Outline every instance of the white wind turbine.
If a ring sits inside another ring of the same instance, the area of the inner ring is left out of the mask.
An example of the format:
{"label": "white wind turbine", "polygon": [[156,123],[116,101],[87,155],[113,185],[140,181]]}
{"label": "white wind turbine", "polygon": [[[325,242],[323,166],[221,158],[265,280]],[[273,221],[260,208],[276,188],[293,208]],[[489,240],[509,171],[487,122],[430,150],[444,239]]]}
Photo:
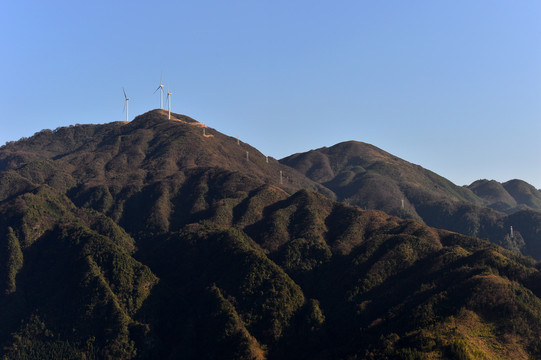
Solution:
{"label": "white wind turbine", "polygon": [[160,90],[160,109],[163,109],[163,89],[164,85],[162,83],[162,79],[160,75],[160,84],[156,90],[155,89],[154,93],[159,90]]}
{"label": "white wind turbine", "polygon": [[168,110],[168,118],[170,121],[171,109],[171,97],[172,93],[168,90],[170,89],[168,88],[167,96]]}
{"label": "white wind turbine", "polygon": [[125,98],[125,102],[124,106],[126,110],[126,121],[130,121],[128,119],[128,101],[130,100],[127,96],[125,91],[123,87],[122,89],[123,89],[124,96]]}

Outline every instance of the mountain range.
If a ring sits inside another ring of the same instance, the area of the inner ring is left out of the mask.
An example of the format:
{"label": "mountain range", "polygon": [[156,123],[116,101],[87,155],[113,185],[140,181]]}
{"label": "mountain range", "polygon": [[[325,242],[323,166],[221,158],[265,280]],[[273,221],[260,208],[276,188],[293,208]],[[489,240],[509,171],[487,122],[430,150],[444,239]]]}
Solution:
{"label": "mountain range", "polygon": [[[371,145],[358,142],[344,142],[336,145],[286,157],[281,162],[294,168],[313,180],[333,191],[337,200],[369,209],[378,209],[399,217],[420,220],[431,226],[458,232],[466,235],[484,238],[517,252],[541,259],[541,216],[541,191],[520,180],[513,180],[503,184],[492,181],[481,180],[465,187],[458,186],[446,179],[426,169],[403,160]],[[511,225],[514,227],[513,237],[510,236]]]}
{"label": "mountain range", "polygon": [[485,205],[496,210],[511,214],[521,210],[541,210],[541,192],[531,185],[521,180],[511,180],[502,184],[496,181],[483,179],[473,183],[467,187],[484,200]]}
{"label": "mountain range", "polygon": [[183,115],[154,110],[126,122],[73,126],[44,131],[0,147],[0,355],[8,359],[103,359],[176,359],[180,358],[227,359],[525,359],[541,357],[541,243],[541,192],[518,179],[502,184],[484,179],[462,188],[438,175],[368,144],[348,142],[277,160],[244,143]]}

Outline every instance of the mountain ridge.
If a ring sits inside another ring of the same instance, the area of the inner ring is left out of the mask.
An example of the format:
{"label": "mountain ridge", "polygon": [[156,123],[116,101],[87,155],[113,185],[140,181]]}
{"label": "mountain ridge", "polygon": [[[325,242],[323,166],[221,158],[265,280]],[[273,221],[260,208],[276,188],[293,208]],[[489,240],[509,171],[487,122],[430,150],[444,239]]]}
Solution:
{"label": "mountain ridge", "polygon": [[[541,275],[539,263],[484,240],[432,227],[420,222],[332,200],[322,192],[331,190],[277,161],[267,164],[265,156],[252,148],[208,127],[202,132],[202,123],[167,121],[165,111],[155,110],[136,118],[137,122],[74,126],[39,133],[34,137],[0,148],[0,356],[9,359],[59,358],[74,359],[118,358],[123,359],[181,358],[224,359],[383,359],[507,358],[522,359],[541,356],[541,343],[537,335],[541,328]],[[380,176],[387,168],[377,166],[370,169]],[[518,212],[508,216],[524,221],[524,215]],[[281,185],[277,174],[281,170],[285,174]]]}
{"label": "mountain ridge", "polygon": [[[128,181],[132,192],[168,176],[178,176],[183,170],[198,167],[219,167],[242,172],[284,189],[290,193],[305,188],[317,191],[329,197],[368,209],[382,210],[396,216],[424,221],[429,225],[473,236],[486,238],[509,249],[541,259],[541,248],[538,244],[541,236],[541,225],[529,211],[538,211],[535,207],[535,188],[523,182],[518,183],[527,190],[520,193],[533,207],[522,203],[508,212],[475,194],[475,188],[460,187],[431,171],[401,159],[372,145],[354,141],[292,155],[280,160],[267,157],[249,145],[206,126],[189,117],[172,113],[172,120],[167,120],[167,111],[153,110],[135,118],[131,123],[117,122],[101,125],[81,125],[40,132],[33,137],[16,143],[19,150],[14,154],[8,154],[14,145],[1,147],[5,150],[0,156],[0,169],[16,168],[19,163],[42,156],[38,172],[48,167],[50,176],[55,178],[55,184],[69,186],[75,182],[80,190],[84,188],[85,197],[106,196],[102,203],[116,202],[110,187],[120,186]],[[508,218],[511,212],[518,212],[526,221],[515,222],[515,236],[510,238],[510,228],[517,217]],[[55,136],[63,139],[62,143],[50,143]],[[61,159],[63,169],[50,163]],[[148,142],[159,134],[163,135],[153,143]],[[85,178],[84,185],[77,179]],[[109,205],[101,203],[98,208]],[[23,180],[16,185],[22,186]]]}
{"label": "mountain ridge", "polygon": [[[410,163],[369,144],[353,141],[349,141],[331,146],[292,155],[279,161],[295,168],[308,177],[335,192],[337,200],[342,201],[365,208],[382,210],[396,216],[424,221],[428,225],[461,233],[466,235],[486,238],[509,249],[540,259],[541,255],[537,250],[541,237],[541,224],[537,221],[515,223],[516,236],[509,237],[510,227],[516,217],[511,218],[501,207],[491,205],[490,200],[474,187],[461,187],[434,173],[417,165]],[[533,194],[537,192],[531,185],[518,181],[522,190],[519,195],[531,204],[535,204],[536,198]],[[519,205],[514,208],[520,217],[532,219],[536,216],[527,213],[540,211],[534,206]],[[523,238],[522,233],[529,234]],[[512,181],[508,184],[518,184]]]}
{"label": "mountain ridge", "polygon": [[521,180],[517,179],[510,180],[504,183],[500,183],[494,180],[480,179],[467,187],[477,193],[486,203],[490,207],[508,213],[513,213],[522,210],[532,210],[541,211],[541,192],[531,185]]}
{"label": "mountain ridge", "polygon": [[[356,141],[347,141],[332,146],[313,150],[306,153],[295,154],[280,160],[282,162],[298,169],[314,180],[332,187],[336,192],[341,193],[340,198],[348,200],[348,196],[355,196],[354,191],[343,185],[353,176],[353,181],[362,182],[364,174],[367,178],[366,182],[381,180],[381,176],[375,179],[374,177],[382,174],[395,179],[397,183],[396,188],[397,197],[395,203],[399,206],[402,199],[407,200],[404,187],[423,185],[434,189],[430,190],[444,195],[451,200],[464,200],[475,203],[482,203],[473,193],[453,184],[448,180],[418,165],[410,163],[372,145]],[[324,175],[318,175],[319,164],[312,164],[310,157],[316,154],[322,157],[319,161],[323,162],[330,171]],[[361,186],[353,186],[355,190]],[[369,202],[375,200],[369,198]]]}

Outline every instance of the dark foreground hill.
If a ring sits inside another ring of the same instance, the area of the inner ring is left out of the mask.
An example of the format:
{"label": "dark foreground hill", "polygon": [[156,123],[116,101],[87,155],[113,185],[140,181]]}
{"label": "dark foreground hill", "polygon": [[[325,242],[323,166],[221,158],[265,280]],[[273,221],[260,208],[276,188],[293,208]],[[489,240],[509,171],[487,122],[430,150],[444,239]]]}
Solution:
{"label": "dark foreground hill", "polygon": [[[532,186],[522,181],[515,180],[502,184],[494,182],[479,181],[468,187],[459,187],[442,177],[426,169],[401,159],[371,145],[359,142],[351,141],[338,144],[328,148],[321,148],[283,158],[280,162],[295,169],[334,192],[338,200],[365,208],[381,210],[400,217],[421,220],[430,226],[442,228],[475,237],[486,238],[495,243],[514,251],[541,259],[541,193]],[[512,225],[515,230],[512,237],[509,230]]]}
{"label": "dark foreground hill", "polygon": [[[424,224],[336,202],[309,190],[295,190],[295,186],[327,190],[278,163],[268,170],[265,157],[250,148],[250,162],[236,141],[209,129],[204,138],[200,126],[189,119],[169,122],[160,111],[152,111],[130,123],[76,126],[38,134],[32,138],[0,148],[0,355],[8,359],[150,359],[498,359],[541,358],[541,276],[539,263],[482,240],[428,227]],[[289,174],[281,187],[275,176],[277,170]]]}

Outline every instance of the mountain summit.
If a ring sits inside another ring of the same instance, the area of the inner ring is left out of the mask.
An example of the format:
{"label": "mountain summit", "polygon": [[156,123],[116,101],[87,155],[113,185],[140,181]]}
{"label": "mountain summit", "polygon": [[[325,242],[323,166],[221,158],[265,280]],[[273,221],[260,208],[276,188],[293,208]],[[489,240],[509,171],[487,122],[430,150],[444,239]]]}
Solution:
{"label": "mountain summit", "polygon": [[[436,175],[364,143],[348,143],[279,161],[265,156],[252,147],[185,116],[154,110],[135,118],[133,122],[69,126],[46,132],[0,147],[0,357],[8,359],[139,359],[350,359],[541,358],[541,273],[537,262],[484,240],[428,226],[421,222],[332,200],[346,197],[350,203],[377,198],[361,188],[368,187],[384,195],[377,183],[386,184],[407,198],[410,215],[425,219],[422,197],[459,206],[483,200],[464,188],[458,188]],[[514,221],[525,218],[517,211]]]}
{"label": "mountain summit", "polygon": [[335,192],[340,200],[367,208],[375,208],[399,215],[407,214],[411,217],[419,219],[422,217],[416,212],[416,205],[421,202],[429,202],[446,200],[452,202],[465,201],[480,205],[482,201],[469,190],[455,185],[448,180],[417,165],[407,162],[372,145],[354,141],[350,141],[335,145],[329,148],[316,149],[305,153],[292,155],[281,160],[281,162],[298,170],[313,180],[319,182]]}
{"label": "mountain summit", "polygon": [[[332,193],[288,167],[283,166],[271,157],[267,157],[248,144],[220,133],[184,115],[172,114],[172,119],[168,120],[166,110],[153,110],[137,117],[130,123],[119,122],[102,125],[81,125],[58,129],[54,131],[42,131],[31,138],[4,147],[0,160],[0,169],[5,170],[16,168],[31,160],[54,161],[61,164],[74,180],[101,184],[105,183],[118,184],[128,183],[142,185],[162,179],[187,169],[217,167],[235,171],[240,171],[292,191],[301,188],[314,189],[332,197]],[[282,171],[282,182],[280,185],[280,171]]]}
{"label": "mountain summit", "polygon": [[[418,165],[410,163],[371,145],[355,141],[351,141],[290,156],[280,160],[281,163],[294,168],[303,174],[334,192],[337,200],[368,209],[378,209],[399,217],[420,220],[431,226],[458,232],[466,235],[490,239],[493,242],[515,251],[541,259],[541,214],[539,206],[540,194],[534,187],[522,181],[514,180],[504,184],[477,182],[468,187],[459,187],[448,180]],[[511,225],[515,228],[514,236],[509,236]],[[493,195],[488,188],[499,187]]]}
{"label": "mountain summit", "polygon": [[541,211],[541,192],[531,185],[521,180],[516,179],[503,183],[492,180],[491,181],[484,179],[475,182],[468,186],[474,193],[483,199],[488,206],[494,209],[508,213],[514,213],[521,210],[534,210]]}

